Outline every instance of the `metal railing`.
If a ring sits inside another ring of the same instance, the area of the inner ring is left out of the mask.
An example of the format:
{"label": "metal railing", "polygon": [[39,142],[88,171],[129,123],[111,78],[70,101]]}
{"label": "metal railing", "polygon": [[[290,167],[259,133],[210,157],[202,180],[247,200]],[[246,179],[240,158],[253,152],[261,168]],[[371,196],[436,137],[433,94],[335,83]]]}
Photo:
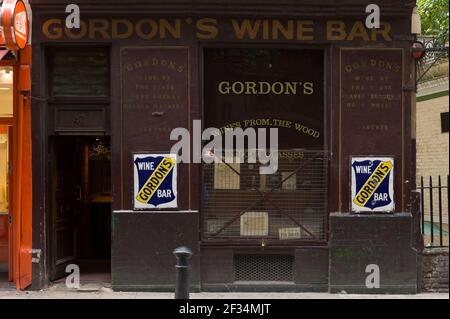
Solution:
{"label": "metal railing", "polygon": [[427,185],[423,175],[420,179],[419,189],[421,193],[421,205],[422,223],[421,227],[425,246],[430,247],[448,247],[448,235],[449,195],[449,191],[448,187],[449,183],[449,177],[447,174],[446,179],[446,185],[443,185],[442,177],[438,175],[437,182],[431,175],[426,179],[428,183]]}

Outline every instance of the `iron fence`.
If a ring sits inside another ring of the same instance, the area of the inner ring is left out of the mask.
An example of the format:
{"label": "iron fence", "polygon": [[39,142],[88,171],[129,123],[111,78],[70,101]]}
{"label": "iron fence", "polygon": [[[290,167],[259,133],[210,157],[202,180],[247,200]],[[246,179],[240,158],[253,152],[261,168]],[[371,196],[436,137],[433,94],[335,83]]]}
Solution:
{"label": "iron fence", "polygon": [[203,164],[203,179],[202,236],[203,240],[221,240],[226,239],[244,241],[254,240],[297,241],[309,241],[320,242],[326,240],[327,206],[328,197],[327,186],[327,176],[328,162],[327,153],[323,151],[281,150],[278,154],[278,172],[269,175],[259,174],[260,163],[247,163],[248,152],[243,163],[221,163]]}
{"label": "iron fence", "polygon": [[437,177],[437,184],[435,179],[430,175],[427,179],[428,185],[422,175],[420,179],[421,205],[422,222],[421,226],[424,239],[424,244],[429,247],[448,247],[448,238],[449,192],[448,186],[449,184],[449,175],[446,176],[446,185],[443,184],[441,175]]}

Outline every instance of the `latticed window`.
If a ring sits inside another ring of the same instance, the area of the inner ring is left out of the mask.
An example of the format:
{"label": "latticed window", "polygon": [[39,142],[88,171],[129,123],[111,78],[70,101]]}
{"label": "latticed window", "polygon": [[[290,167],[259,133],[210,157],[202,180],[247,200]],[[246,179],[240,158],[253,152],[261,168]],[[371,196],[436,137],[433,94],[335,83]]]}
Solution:
{"label": "latticed window", "polygon": [[278,172],[268,175],[260,174],[259,163],[216,163],[203,165],[203,240],[238,239],[260,239],[288,241],[321,241],[325,239],[325,234],[327,199],[327,157],[325,152],[321,151],[279,151]]}

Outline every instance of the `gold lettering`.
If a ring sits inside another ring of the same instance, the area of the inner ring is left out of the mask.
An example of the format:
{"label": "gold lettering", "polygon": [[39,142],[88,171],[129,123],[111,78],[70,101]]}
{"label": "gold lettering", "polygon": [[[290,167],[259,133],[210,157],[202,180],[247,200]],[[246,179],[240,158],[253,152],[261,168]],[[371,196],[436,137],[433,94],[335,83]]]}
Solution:
{"label": "gold lettering", "polygon": [[345,40],[346,36],[345,27],[345,23],[342,21],[328,21],[327,24],[327,40],[334,41],[340,41]]}
{"label": "gold lettering", "polygon": [[255,39],[257,35],[259,28],[260,28],[261,20],[258,19],[254,21],[252,25],[249,19],[244,19],[240,24],[236,19],[232,19],[231,21],[232,23],[233,29],[237,39],[241,40],[247,37],[250,39]]}
{"label": "gold lettering", "polygon": [[290,95],[291,94],[295,95],[296,93],[297,95],[297,88],[298,82],[285,82],[286,88],[286,90],[284,94]]}
{"label": "gold lettering", "polygon": [[279,39],[278,38],[280,32],[286,40],[293,40],[294,36],[293,20],[289,20],[287,23],[287,27],[286,27],[278,20],[273,20],[272,23],[272,38],[275,40]]}
{"label": "gold lettering", "polygon": [[313,24],[314,26],[313,21],[309,20],[305,21],[297,21],[297,40],[301,40],[308,41],[315,39],[314,38],[312,34],[308,35],[304,34],[307,33],[313,33],[314,31]]}
{"label": "gold lettering", "polygon": [[269,22],[266,18],[264,21],[263,19],[263,40],[269,40]]}
{"label": "gold lettering", "polygon": [[[112,19],[112,38],[115,39],[126,39],[131,37],[133,33],[133,25],[129,20],[123,19]],[[125,27],[125,31],[121,33],[119,29],[121,25]]]}
{"label": "gold lettering", "polygon": [[[241,94],[243,93],[245,88],[244,89],[244,84],[241,82],[234,82],[232,85],[232,92],[235,94]],[[239,86],[239,89],[236,88]]]}
{"label": "gold lettering", "polygon": [[86,36],[88,28],[87,29],[87,24],[82,19],[80,22],[80,27],[79,32],[75,32],[73,31],[78,29],[69,29],[65,27],[64,30],[67,37],[71,39],[78,40]]}
{"label": "gold lettering", "polygon": [[302,82],[282,82],[278,81],[271,83],[264,81],[255,82],[251,81],[243,81],[245,82],[237,81],[231,83],[227,81],[223,81],[218,83],[217,90],[220,94],[235,94],[237,95],[242,94],[251,95],[249,94],[258,95],[266,95],[271,93],[277,95],[285,94],[286,95],[297,94],[297,89],[299,85],[303,87],[303,93],[301,94],[310,95],[314,92],[313,86],[313,82],[305,82],[303,85]]}
{"label": "gold lettering", "polygon": [[217,25],[217,21],[216,19],[208,18],[202,18],[204,19],[200,19],[196,22],[196,26],[198,30],[198,31],[196,35],[198,39],[213,39],[217,37],[218,33]]}
{"label": "gold lettering", "polygon": [[179,39],[181,36],[181,23],[180,19],[175,19],[174,24],[173,26],[169,21],[165,19],[161,19],[159,22],[160,32],[160,38],[162,39],[166,38],[166,31],[171,34],[172,38]]}
{"label": "gold lettering", "polygon": [[257,94],[256,85],[256,83],[254,82],[249,82],[246,87],[245,95],[246,94]]}
{"label": "gold lettering", "polygon": [[[140,38],[145,39],[153,39],[157,33],[158,31],[158,26],[156,22],[152,19],[140,19],[136,24],[136,33]],[[144,32],[143,27],[145,24],[149,25],[150,29],[147,33]]]}
{"label": "gold lettering", "polygon": [[314,93],[313,84],[312,82],[305,82],[303,86],[303,93],[306,95],[310,95]]}
{"label": "gold lettering", "polygon": [[110,25],[109,21],[105,19],[90,19],[89,22],[89,38],[91,39],[95,39],[96,37],[97,31],[103,39],[109,39],[110,35],[108,34],[108,30]]}
{"label": "gold lettering", "polygon": [[62,29],[61,25],[62,23],[61,19],[50,19],[46,21],[45,21],[42,26],[42,31],[45,36],[49,39],[55,40],[57,39],[61,39],[63,35]]}
{"label": "gold lettering", "polygon": [[230,91],[229,82],[226,82],[224,81],[219,83],[218,88],[219,93],[224,94],[229,94]]}
{"label": "gold lettering", "polygon": [[391,27],[390,23],[384,22],[380,22],[380,28],[378,29],[374,29],[376,28],[371,29],[371,37],[372,41],[377,41],[378,38],[377,35],[381,35],[384,40],[387,41],[392,41],[392,37],[391,39],[389,32],[390,34]]}
{"label": "gold lettering", "polygon": [[354,23],[354,24],[347,39],[348,41],[352,41],[357,37],[359,37],[363,39],[361,40],[368,41],[369,41],[369,36],[363,22],[359,21],[358,21]]}

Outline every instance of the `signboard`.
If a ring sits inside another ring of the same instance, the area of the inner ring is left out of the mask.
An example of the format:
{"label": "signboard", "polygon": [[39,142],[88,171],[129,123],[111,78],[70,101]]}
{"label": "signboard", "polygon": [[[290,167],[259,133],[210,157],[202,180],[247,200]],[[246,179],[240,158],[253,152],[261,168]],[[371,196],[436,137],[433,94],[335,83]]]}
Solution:
{"label": "signboard", "polygon": [[241,216],[240,225],[240,236],[268,236],[268,212],[247,212]]}
{"label": "signboard", "polygon": [[351,199],[352,211],[357,212],[392,212],[394,209],[394,188],[393,184],[394,180],[394,159],[391,157],[352,157],[351,162]]}
{"label": "signboard", "polygon": [[27,10],[27,5],[21,0],[5,0],[2,5],[0,15],[1,36],[2,36],[8,49],[14,50],[19,49],[24,49],[28,42],[30,35],[30,17]]}
{"label": "signboard", "polygon": [[282,240],[287,240],[300,239],[301,237],[301,231],[300,227],[288,227],[286,228],[279,228],[279,239]]}
{"label": "signboard", "polygon": [[175,154],[133,154],[134,174],[134,209],[177,208],[177,163]]}
{"label": "signboard", "polygon": [[239,49],[207,48],[204,53],[204,127],[216,127],[223,134],[226,128],[239,128],[243,130],[250,128],[278,128],[278,149],[322,149],[324,144],[324,54],[322,50],[310,49],[251,48]]}

